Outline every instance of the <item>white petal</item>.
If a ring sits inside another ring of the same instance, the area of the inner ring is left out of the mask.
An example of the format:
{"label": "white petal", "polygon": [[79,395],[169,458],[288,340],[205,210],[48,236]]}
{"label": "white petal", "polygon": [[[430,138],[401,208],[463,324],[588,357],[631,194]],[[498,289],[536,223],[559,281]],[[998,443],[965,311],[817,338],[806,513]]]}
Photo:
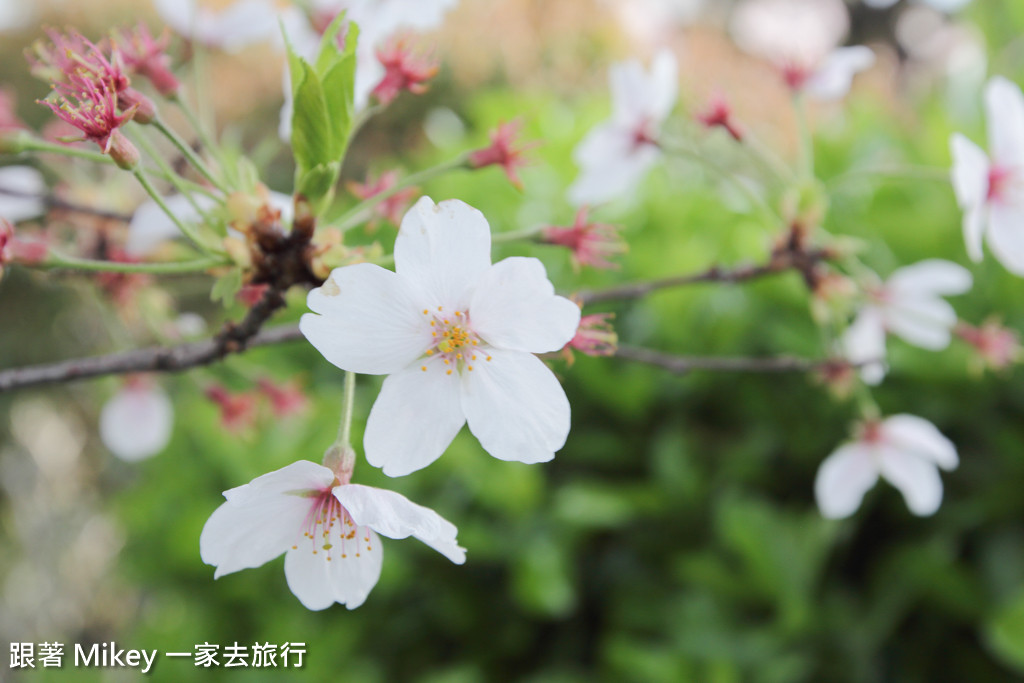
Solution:
{"label": "white petal", "polygon": [[931,461],[910,453],[903,452],[893,447],[882,447],[877,449],[879,456],[879,466],[882,476],[902,493],[908,507],[913,514],[924,517],[935,513],[941,503],[943,490],[942,482],[936,465]]}
{"label": "white petal", "polygon": [[996,202],[989,205],[989,219],[988,244],[993,254],[1008,271],[1020,276],[1024,276],[1024,207]]}
{"label": "white petal", "polygon": [[[46,192],[46,184],[40,172],[34,168],[26,166],[7,166],[0,169],[0,218],[13,223],[39,216],[45,212],[45,206],[43,196]],[[12,194],[6,194],[4,190],[9,190]]]}
{"label": "white petal", "polygon": [[674,107],[678,94],[678,67],[675,55],[668,48],[663,48],[656,54],[651,66],[650,84],[652,91],[649,114],[653,120],[659,123],[665,119]]}
{"label": "white petal", "polygon": [[835,519],[848,517],[858,509],[865,493],[875,485],[878,477],[877,467],[869,451],[859,443],[844,444],[824,460],[819,468],[815,482],[815,495],[822,514],[825,518]]}
{"label": "white petal", "polygon": [[964,234],[968,252],[973,261],[980,261],[982,257],[982,232],[983,228],[978,211],[985,204],[989,186],[989,161],[987,155],[976,145],[964,136],[958,133],[952,136],[950,145],[953,161],[951,180],[958,204],[964,212]]}
{"label": "white petal", "polygon": [[333,481],[334,475],[329,469],[307,461],[300,461],[279,470],[260,477],[248,484],[225,492],[226,501],[213,513],[205,525],[200,538],[200,548],[203,561],[216,567],[215,578],[241,569],[257,567],[276,557],[296,543],[301,536],[305,519],[311,508],[310,492],[321,490]]}
{"label": "white petal", "polygon": [[211,21],[203,28],[205,41],[228,51],[236,51],[252,44],[269,40],[279,33],[280,29],[277,12],[272,4],[266,0],[237,0],[226,9],[213,17]]}
{"label": "white petal", "polygon": [[459,200],[447,200],[435,205],[429,197],[422,197],[407,213],[403,219],[394,247],[396,272],[406,278],[426,296],[433,297],[432,308],[440,305],[465,310],[473,286],[477,280],[491,265],[490,254],[491,238],[489,225],[481,212]]}
{"label": "white petal", "polygon": [[459,376],[457,372],[447,375],[449,367],[444,365],[441,358],[435,357],[420,362],[390,376],[386,380],[368,418],[364,439],[364,446],[367,459],[373,466],[382,467],[385,474],[393,477],[405,475],[427,466],[441,455],[464,424],[465,419],[459,396]]}
{"label": "white petal", "polygon": [[608,72],[613,103],[613,117],[616,122],[630,129],[645,124],[657,124],[664,120],[673,107],[677,98],[678,84],[677,62],[673,53],[667,49],[661,49],[655,57],[651,65],[650,75],[646,72],[640,62],[635,59],[613,64]]}
{"label": "white petal", "polygon": [[907,414],[898,414],[884,420],[881,425],[884,441],[894,448],[907,453],[914,454],[934,462],[940,467],[947,470],[955,469],[958,465],[958,457],[954,444],[947,438],[930,422],[920,417]]}
{"label": "white petal", "polygon": [[[138,256],[145,255],[164,242],[182,236],[181,232],[171,219],[155,201],[149,200],[138,207],[131,217],[125,249],[130,254]],[[168,208],[184,223],[198,223],[203,219],[189,198],[181,194],[165,197],[164,201]],[[209,210],[217,204],[216,199],[203,195],[194,195],[193,200],[201,210]]]}
{"label": "white petal", "polygon": [[991,154],[996,164],[1020,167],[1024,165],[1024,96],[1016,84],[1001,76],[991,78],[984,92]]}
{"label": "white petal", "polygon": [[885,289],[895,297],[930,295],[956,295],[966,293],[972,286],[972,277],[969,271],[961,266],[952,262],[940,259],[929,259],[895,270],[885,284]]}
{"label": "white petal", "polygon": [[951,332],[957,321],[956,312],[950,304],[941,298],[919,296],[913,298],[905,297],[891,303],[885,310],[885,324],[887,329],[909,343],[930,350],[942,350],[950,344]]}
{"label": "white petal", "polygon": [[400,539],[412,536],[438,551],[456,564],[463,564],[465,560],[465,549],[458,546],[456,539],[457,533],[456,527],[433,510],[414,503],[396,492],[360,485],[350,484],[334,488],[334,494],[351,516],[355,524],[368,526],[386,537]]}
{"label": "white petal", "polygon": [[536,357],[527,352],[490,350],[492,360],[474,365],[474,370],[462,374],[462,406],[471,431],[492,456],[504,460],[534,463],[549,461],[564,444],[570,428],[570,407],[564,391],[553,373]]}
{"label": "white petal", "polygon": [[154,0],[157,11],[163,21],[177,33],[187,37],[192,37],[196,18],[197,7],[195,0]]}
{"label": "white petal", "polygon": [[870,67],[875,61],[874,53],[870,48],[863,46],[838,48],[829,54],[805,85],[804,91],[810,96],[823,101],[835,100],[843,97],[849,92],[854,75]]}
{"label": "white petal", "polygon": [[580,174],[568,190],[568,199],[576,206],[602,203],[629,193],[660,157],[660,152],[656,146],[648,144],[636,145],[633,132],[607,122],[592,129],[575,150],[574,157],[581,170]]}
{"label": "white petal", "polygon": [[285,557],[284,570],[288,586],[292,592],[308,610],[322,610],[333,605],[336,600],[334,586],[329,573],[333,570],[324,553],[313,554],[310,548],[300,543],[297,548],[289,548]]}
{"label": "white petal", "polygon": [[99,426],[101,439],[110,451],[120,459],[132,462],[151,457],[164,449],[170,440],[173,426],[173,407],[167,395],[157,386],[125,387],[105,404],[101,412]]}
{"label": "white petal", "polygon": [[424,299],[404,277],[372,264],[358,264],[335,269],[322,287],[311,290],[306,303],[316,314],[305,314],[300,321],[300,328],[305,337],[334,365],[348,371],[370,374],[384,374],[394,372],[409,365],[427,349],[431,340],[429,322],[424,315]]}
{"label": "white petal", "polygon": [[537,353],[558,351],[574,337],[580,320],[580,307],[564,297],[556,295],[542,263],[534,258],[510,257],[490,267],[480,279],[469,306],[472,329],[488,343],[499,348]]}
{"label": "white petal", "polygon": [[861,376],[865,383],[872,385],[879,384],[886,374],[886,365],[884,361],[886,357],[885,329],[881,313],[874,307],[868,306],[861,311],[845,333],[842,340],[843,353],[850,362],[861,366]]}
{"label": "white petal", "polygon": [[[338,603],[344,604],[350,611],[362,605],[379,579],[383,558],[383,545],[378,535],[370,527],[358,526],[354,539],[347,539],[334,549],[328,565],[328,578],[334,598]],[[344,553],[337,552],[337,547],[343,547]]]}

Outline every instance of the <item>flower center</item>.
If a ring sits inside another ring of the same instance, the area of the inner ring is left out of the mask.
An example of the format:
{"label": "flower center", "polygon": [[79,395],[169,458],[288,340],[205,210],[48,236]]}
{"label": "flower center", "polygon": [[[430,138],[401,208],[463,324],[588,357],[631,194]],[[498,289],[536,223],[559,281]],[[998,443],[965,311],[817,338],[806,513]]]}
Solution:
{"label": "flower center", "polygon": [[1016,175],[1013,169],[1002,165],[992,165],[988,172],[988,180],[987,201],[1003,202],[1007,199],[1007,192],[1012,185]]}
{"label": "flower center", "polygon": [[[314,497],[309,511],[302,525],[303,539],[307,539],[314,556],[324,551],[327,561],[331,561],[334,554],[340,553],[340,558],[345,559],[351,554],[359,558],[362,552],[372,552],[371,539],[369,527],[358,527],[351,516],[333,494],[333,486],[317,491],[310,492]],[[291,548],[298,549],[298,543]]]}
{"label": "flower center", "polygon": [[[431,345],[423,352],[426,358],[441,358],[446,374],[451,375],[455,370],[461,374],[462,370],[473,371],[474,363],[491,361],[491,356],[486,353],[486,346],[472,330],[469,319],[469,313],[457,310],[447,316],[443,307],[439,306],[435,312],[424,308],[423,315],[429,319],[432,338]],[[427,372],[427,365],[421,365],[421,370]]]}

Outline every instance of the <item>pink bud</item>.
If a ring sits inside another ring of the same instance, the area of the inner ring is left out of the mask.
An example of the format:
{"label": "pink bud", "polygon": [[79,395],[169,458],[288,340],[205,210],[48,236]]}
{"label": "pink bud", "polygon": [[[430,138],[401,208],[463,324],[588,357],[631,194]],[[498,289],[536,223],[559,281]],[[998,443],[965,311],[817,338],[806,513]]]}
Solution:
{"label": "pink bud", "polygon": [[569,350],[572,349],[589,356],[611,356],[615,354],[618,342],[618,338],[611,321],[614,317],[614,313],[600,313],[582,316],[575,336],[566,346],[564,350],[571,359]]}
{"label": "pink bud", "polygon": [[577,267],[585,265],[597,268],[618,268],[608,258],[627,252],[627,246],[618,233],[618,229],[610,224],[588,222],[588,211],[585,206],[578,211],[573,225],[568,227],[551,226],[543,229],[540,239],[545,243],[564,246],[571,250],[573,262]]}
{"label": "pink bud", "polygon": [[501,166],[509,179],[515,187],[522,189],[522,183],[517,174],[517,168],[527,164],[524,153],[535,144],[516,147],[515,140],[522,123],[519,119],[499,125],[496,130],[491,133],[491,143],[488,147],[477,150],[470,154],[468,162],[471,168],[480,168],[492,165]]}
{"label": "pink bud", "polygon": [[437,61],[428,56],[415,54],[403,38],[392,41],[377,51],[377,58],[385,69],[385,75],[373,90],[372,93],[382,105],[389,104],[401,91],[408,91],[415,94],[423,94],[427,89],[427,82],[438,73]]}
{"label": "pink bud", "polygon": [[225,429],[233,432],[237,432],[249,427],[255,422],[256,414],[256,401],[254,395],[243,393],[230,393],[223,387],[219,385],[213,385],[206,390],[206,397],[218,405],[221,412],[221,422]]}
{"label": "pink bud", "polygon": [[743,132],[735,122],[732,117],[732,112],[731,107],[726,99],[721,96],[714,96],[709,104],[707,109],[697,115],[697,120],[708,128],[722,127],[737,141],[743,141]]}
{"label": "pink bud", "polygon": [[303,391],[293,382],[279,386],[267,379],[262,379],[258,383],[261,392],[269,399],[273,413],[278,417],[285,417],[302,412],[306,408],[308,401]]}

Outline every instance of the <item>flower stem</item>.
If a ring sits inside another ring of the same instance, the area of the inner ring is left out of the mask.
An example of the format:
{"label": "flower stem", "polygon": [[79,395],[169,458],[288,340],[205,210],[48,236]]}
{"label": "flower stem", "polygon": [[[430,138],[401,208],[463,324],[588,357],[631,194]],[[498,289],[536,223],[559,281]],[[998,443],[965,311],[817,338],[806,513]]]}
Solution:
{"label": "flower stem", "polygon": [[351,427],[353,416],[355,388],[355,373],[350,371],[345,372],[342,406],[342,415],[336,444],[346,447],[351,447]]}
{"label": "flower stem", "polygon": [[492,243],[503,243],[530,239],[540,234],[544,228],[542,225],[537,227],[527,228],[515,231],[497,233],[492,236]]}
{"label": "flower stem", "polygon": [[815,174],[813,138],[808,119],[805,100],[799,93],[793,99],[800,146],[800,176],[806,179],[813,179]]}
{"label": "flower stem", "polygon": [[193,130],[197,135],[203,147],[216,157],[218,149],[202,124],[196,114],[185,99],[183,93],[179,92],[173,99],[173,100],[184,114]]}
{"label": "flower stem", "polygon": [[65,268],[85,271],[100,272],[134,273],[160,275],[169,274],[185,274],[205,271],[218,266],[230,264],[226,258],[208,257],[186,261],[155,263],[134,263],[105,261],[85,259],[63,255],[51,250],[46,260],[36,264],[26,264],[30,267],[45,268]]}
{"label": "flower stem", "polygon": [[185,236],[203,253],[212,257],[214,253],[210,248],[205,245],[195,229],[182,222],[173,211],[171,211],[162,197],[149,181],[145,175],[140,169],[136,169],[133,173],[138,181],[157,204]]}
{"label": "flower stem", "polygon": [[465,166],[468,158],[468,154],[462,154],[452,159],[435,166],[410,175],[400,180],[393,186],[357,204],[340,217],[336,227],[342,231],[346,231],[355,227],[366,220],[365,216],[372,208],[406,188],[417,184],[426,182],[436,177]]}
{"label": "flower stem", "polygon": [[197,171],[213,185],[226,194],[229,194],[229,189],[215,177],[206,165],[195,153],[192,148],[161,120],[157,118],[151,124],[173,143],[174,145]]}
{"label": "flower stem", "polygon": [[113,158],[96,151],[52,143],[48,141],[25,134],[18,139],[17,146],[21,151],[51,153],[69,157],[80,158],[103,164],[114,164]]}
{"label": "flower stem", "polygon": [[860,178],[891,178],[897,180],[931,182],[949,182],[950,177],[948,169],[939,167],[906,165],[907,166],[896,166],[869,168],[861,168],[851,169],[826,181],[826,186],[830,189],[836,189],[853,180]]}

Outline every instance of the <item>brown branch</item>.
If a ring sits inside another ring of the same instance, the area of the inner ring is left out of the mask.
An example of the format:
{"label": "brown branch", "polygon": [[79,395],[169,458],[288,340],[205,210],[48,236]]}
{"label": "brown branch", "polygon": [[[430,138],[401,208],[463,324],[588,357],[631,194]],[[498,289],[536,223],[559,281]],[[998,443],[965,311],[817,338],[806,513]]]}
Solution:
{"label": "brown branch", "polygon": [[[88,358],[82,358],[49,364],[0,371],[0,392],[33,386],[86,379],[109,375],[156,371],[176,372],[213,363],[232,353],[238,353],[246,349],[299,340],[301,336],[297,324],[273,328],[254,334],[241,343],[230,339],[223,333],[211,339],[172,346],[153,347]],[[240,323],[234,334],[243,327]]]}
{"label": "brown branch", "polygon": [[673,355],[650,349],[635,347],[621,346],[616,350],[615,357],[656,366],[676,374],[684,374],[694,371],[738,372],[759,373],[797,373],[819,371],[827,372],[854,368],[853,364],[841,359],[827,359],[821,360],[796,357],[705,357]]}
{"label": "brown branch", "polygon": [[801,274],[810,289],[815,289],[820,278],[819,264],[835,257],[827,249],[807,248],[805,231],[798,225],[794,225],[781,243],[775,247],[768,263],[741,265],[730,269],[714,266],[704,271],[686,275],[674,276],[600,290],[580,292],[573,297],[582,305],[618,300],[640,298],[658,290],[700,283],[716,283],[735,284],[794,269]]}

